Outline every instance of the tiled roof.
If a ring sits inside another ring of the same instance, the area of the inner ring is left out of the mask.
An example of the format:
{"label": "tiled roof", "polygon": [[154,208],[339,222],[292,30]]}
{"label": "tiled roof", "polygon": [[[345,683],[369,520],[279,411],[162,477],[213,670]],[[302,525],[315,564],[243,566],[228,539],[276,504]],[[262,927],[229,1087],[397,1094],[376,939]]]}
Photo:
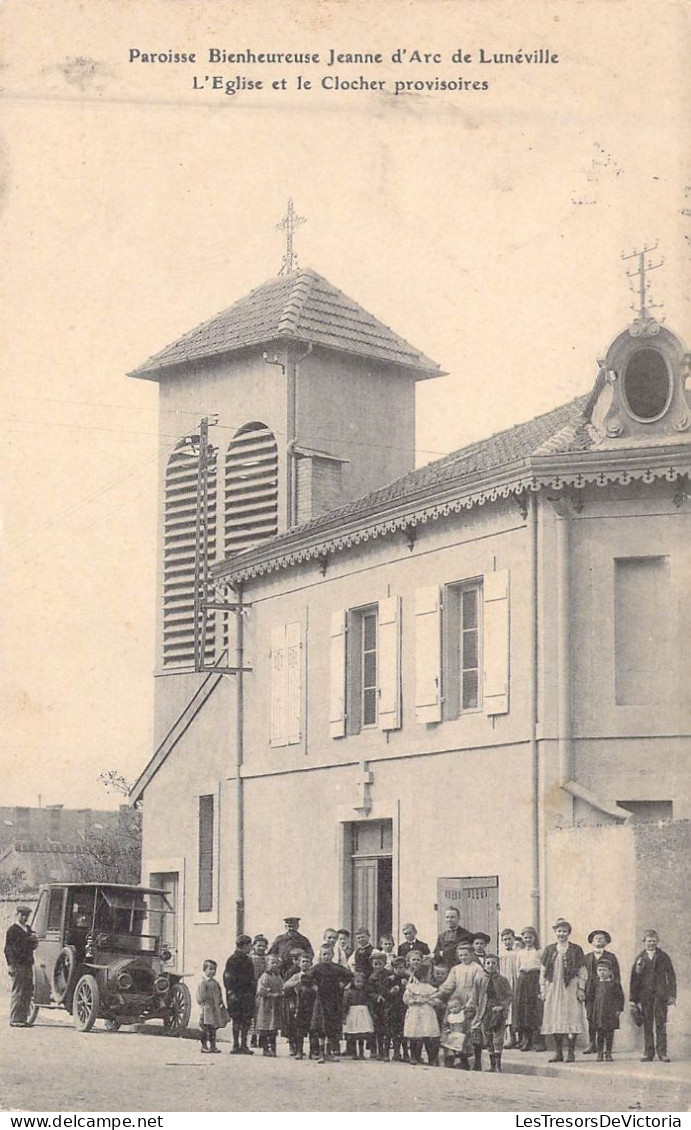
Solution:
{"label": "tiled roof", "polygon": [[242,568],[244,562],[256,556],[267,557],[277,555],[294,544],[347,523],[351,524],[381,516],[409,500],[416,501],[427,493],[432,497],[437,490],[452,486],[462,495],[465,489],[479,477],[526,464],[531,456],[587,450],[591,443],[585,413],[590,397],[584,395],[529,421],[514,426],[468,445],[440,459],[413,471],[376,490],[322,516],[268,540],[229,559],[232,567]]}
{"label": "tiled roof", "polygon": [[31,840],[14,842],[0,853],[0,866],[4,872],[18,866],[24,872],[26,888],[34,888],[43,883],[54,881],[69,881],[77,878],[76,867],[77,856],[82,860],[87,852],[83,845]]}
{"label": "tiled roof", "polygon": [[362,355],[415,370],[422,376],[440,375],[438,365],[412,346],[313,270],[305,269],[266,282],[222,312],[200,325],[160,351],[129,375],[136,376],[153,376],[170,367],[282,339],[316,344],[354,354]]}

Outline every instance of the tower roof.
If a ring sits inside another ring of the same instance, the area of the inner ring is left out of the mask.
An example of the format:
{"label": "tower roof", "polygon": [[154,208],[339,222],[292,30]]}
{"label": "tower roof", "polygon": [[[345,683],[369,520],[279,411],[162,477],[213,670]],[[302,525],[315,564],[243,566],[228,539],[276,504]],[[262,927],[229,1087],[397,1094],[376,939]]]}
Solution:
{"label": "tower roof", "polygon": [[187,363],[231,353],[248,347],[283,341],[310,343],[343,352],[367,357],[414,371],[416,379],[426,379],[443,374],[439,366],[411,345],[312,269],[302,269],[294,273],[269,280],[211,319],[203,323],[157,353],[129,375],[149,379],[159,379],[167,370]]}

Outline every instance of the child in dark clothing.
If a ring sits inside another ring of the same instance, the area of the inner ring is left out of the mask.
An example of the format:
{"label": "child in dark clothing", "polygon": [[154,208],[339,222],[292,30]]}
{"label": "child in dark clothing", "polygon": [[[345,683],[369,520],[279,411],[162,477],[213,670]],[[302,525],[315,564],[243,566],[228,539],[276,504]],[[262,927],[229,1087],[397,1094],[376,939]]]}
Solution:
{"label": "child in dark clothing", "polygon": [[[295,1060],[302,1060],[304,1056],[304,1038],[308,1036],[316,994],[315,986],[307,982],[306,975],[312,966],[309,956],[303,953],[298,962],[299,968],[297,972],[284,983],[285,995],[284,1001],[286,1010],[292,1018],[291,1028],[295,1051]],[[314,1048],[310,1045],[310,1054],[314,1054]]]}
{"label": "child in dark clothing", "polygon": [[408,979],[406,972],[406,966],[405,957],[395,956],[393,960],[392,972],[389,977],[388,988],[387,1022],[393,1053],[393,1061],[409,1060],[408,1044],[404,1037],[404,1030],[406,1010],[403,998]]}
{"label": "child in dark clothing", "polygon": [[619,1016],[624,1007],[624,994],[621,985],[615,978],[613,962],[601,959],[596,966],[597,982],[594,987],[592,1006],[592,1019],[596,1038],[597,1060],[612,1062],[614,1031],[619,1028]]}
{"label": "child in dark clothing", "polygon": [[370,1008],[374,1029],[374,1038],[371,1050],[372,1058],[376,1058],[382,1061],[388,1061],[389,1055],[389,1038],[387,1010],[389,986],[389,973],[386,967],[386,956],[383,952],[375,950],[371,956],[373,971],[367,982],[371,995]]}
{"label": "child in dark clothing", "polygon": [[323,1063],[339,1054],[343,987],[351,980],[352,974],[342,966],[332,961],[333,953],[331,946],[322,946],[320,950],[319,961],[305,976],[307,983],[315,985],[316,995],[310,1026],[310,1036],[319,1042],[319,1063]]}
{"label": "child in dark clothing", "polygon": [[372,996],[366,983],[366,977],[364,971],[356,971],[353,980],[353,984],[346,987],[343,994],[343,1029],[346,1040],[346,1055],[354,1059],[364,1059],[364,1053],[365,1043],[370,1041],[374,1030],[374,1025],[370,1008]]}

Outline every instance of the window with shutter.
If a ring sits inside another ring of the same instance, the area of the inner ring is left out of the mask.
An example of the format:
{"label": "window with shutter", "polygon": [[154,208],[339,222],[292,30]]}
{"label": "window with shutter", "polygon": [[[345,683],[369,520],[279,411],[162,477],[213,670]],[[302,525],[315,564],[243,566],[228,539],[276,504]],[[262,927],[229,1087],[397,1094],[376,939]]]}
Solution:
{"label": "window with shutter", "polygon": [[330,629],[330,689],[329,712],[329,731],[332,738],[344,737],[346,730],[346,643],[347,615],[345,610],[339,610],[332,613]]}
{"label": "window with shutter", "polygon": [[441,667],[441,606],[439,586],[426,586],[416,591],[415,614],[415,668],[416,672],[415,685],[415,704],[417,721],[423,723],[440,722],[442,715]]}
{"label": "window with shutter", "polygon": [[483,580],[483,600],[482,604],[483,636],[482,658],[483,662],[483,689],[482,696],[485,714],[492,715],[509,713],[509,685],[510,671],[509,630],[509,570],[501,570],[485,574]]}
{"label": "window with shutter", "polygon": [[214,795],[199,796],[199,828],[198,851],[199,866],[198,877],[198,912],[207,912],[213,910],[214,872]]}
{"label": "window with shutter", "polygon": [[379,601],[379,702],[378,717],[380,729],[387,731],[400,728],[401,724],[401,600],[399,595]]}
{"label": "window with shutter", "polygon": [[[198,457],[191,448],[188,440],[182,440],[170,457],[166,469],[164,507],[163,618],[163,666],[194,664],[194,593],[198,468]],[[208,494],[207,523],[209,564],[214,560],[216,551],[216,468],[215,463],[208,470]],[[209,663],[213,662],[215,649],[214,630],[214,612],[207,612],[204,661]]]}
{"label": "window with shutter", "polygon": [[271,745],[275,747],[297,744],[301,741],[302,693],[302,626],[298,621],[285,625],[277,626],[272,630],[271,643]]}

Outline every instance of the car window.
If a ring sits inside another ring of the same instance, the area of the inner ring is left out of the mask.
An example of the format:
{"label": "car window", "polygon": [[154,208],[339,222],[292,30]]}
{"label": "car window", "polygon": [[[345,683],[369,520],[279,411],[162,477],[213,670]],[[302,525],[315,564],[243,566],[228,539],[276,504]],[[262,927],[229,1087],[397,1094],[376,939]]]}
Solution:
{"label": "car window", "polygon": [[64,889],[52,889],[50,893],[46,929],[48,931],[59,931],[61,926],[63,905],[65,893]]}

